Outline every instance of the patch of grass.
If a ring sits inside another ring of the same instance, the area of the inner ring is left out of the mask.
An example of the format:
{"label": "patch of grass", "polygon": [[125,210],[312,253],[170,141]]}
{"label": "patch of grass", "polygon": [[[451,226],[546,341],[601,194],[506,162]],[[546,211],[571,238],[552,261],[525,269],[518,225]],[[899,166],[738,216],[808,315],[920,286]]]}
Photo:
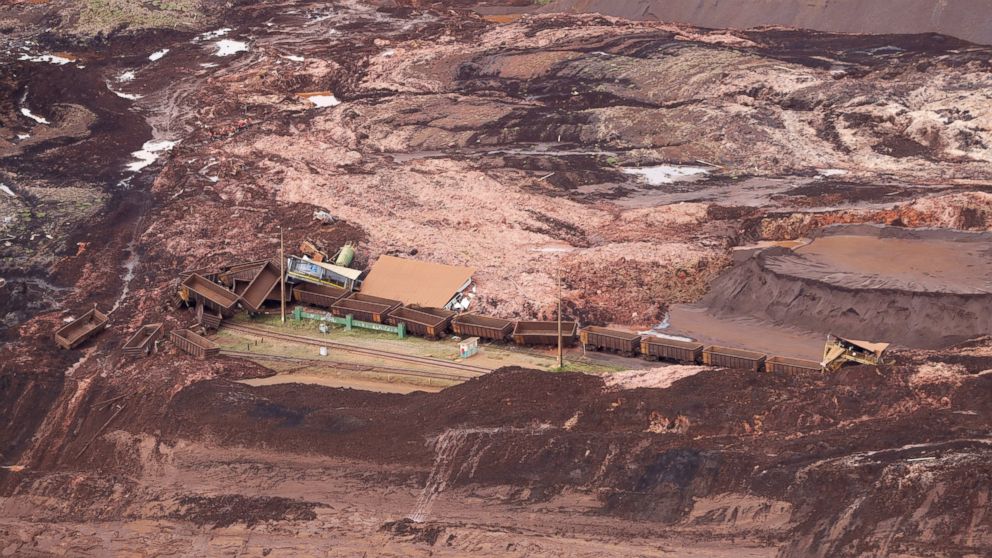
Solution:
{"label": "patch of grass", "polygon": [[121,0],[84,0],[78,19],[74,27],[77,32],[88,34],[105,33],[122,28],[180,28],[190,26],[202,16],[202,8],[200,0],[153,0],[149,1]]}

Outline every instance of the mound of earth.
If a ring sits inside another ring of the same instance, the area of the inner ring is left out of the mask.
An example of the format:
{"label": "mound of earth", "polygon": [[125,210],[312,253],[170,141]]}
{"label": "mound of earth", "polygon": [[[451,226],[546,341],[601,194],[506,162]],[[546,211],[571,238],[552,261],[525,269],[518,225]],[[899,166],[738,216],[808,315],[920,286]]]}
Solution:
{"label": "mound of earth", "polygon": [[984,44],[992,43],[992,11],[988,2],[981,0],[959,0],[935,3],[931,0],[836,0],[815,2],[792,0],[725,0],[716,2],[704,0],[557,0],[541,11],[556,12],[594,12],[633,19],[683,22],[710,28],[745,28],[777,25],[834,32],[880,34],[940,33]]}
{"label": "mound of earth", "polygon": [[936,229],[915,229],[862,225],[838,225],[819,230],[811,243],[794,249],[776,246],[759,251],[718,278],[704,303],[716,315],[747,315],[812,331],[826,331],[857,338],[888,341],[915,348],[942,348],[987,333],[992,325],[992,251],[989,247],[990,234]]}

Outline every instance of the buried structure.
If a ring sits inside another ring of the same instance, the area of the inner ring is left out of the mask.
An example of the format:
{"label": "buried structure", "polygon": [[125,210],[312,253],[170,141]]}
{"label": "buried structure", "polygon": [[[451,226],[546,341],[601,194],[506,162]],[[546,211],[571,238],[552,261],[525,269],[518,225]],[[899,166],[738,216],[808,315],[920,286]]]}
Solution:
{"label": "buried structure", "polygon": [[811,242],[794,249],[774,247],[754,252],[717,279],[704,302],[710,312],[719,316],[747,315],[775,323],[815,331],[826,330],[864,339],[881,339],[912,348],[941,348],[986,334],[992,329],[992,234],[939,229],[912,229],[866,225],[838,225],[816,231]]}

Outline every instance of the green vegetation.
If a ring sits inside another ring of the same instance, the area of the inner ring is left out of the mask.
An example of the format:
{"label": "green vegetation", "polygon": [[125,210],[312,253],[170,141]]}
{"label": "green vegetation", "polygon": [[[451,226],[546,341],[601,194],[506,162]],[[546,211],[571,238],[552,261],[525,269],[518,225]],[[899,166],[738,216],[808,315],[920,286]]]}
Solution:
{"label": "green vegetation", "polygon": [[78,19],[74,27],[76,31],[86,34],[106,33],[121,28],[178,28],[190,26],[195,23],[202,14],[201,0],[155,0],[145,1],[123,0],[84,0]]}
{"label": "green vegetation", "polygon": [[536,5],[543,6],[550,4],[553,0],[534,0],[534,4]]}

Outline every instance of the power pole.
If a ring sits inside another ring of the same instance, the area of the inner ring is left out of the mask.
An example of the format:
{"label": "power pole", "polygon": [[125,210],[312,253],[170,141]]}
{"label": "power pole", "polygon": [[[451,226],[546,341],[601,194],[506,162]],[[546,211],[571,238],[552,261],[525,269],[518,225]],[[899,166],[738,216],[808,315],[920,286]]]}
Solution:
{"label": "power pole", "polygon": [[280,225],[280,289],[281,297],[280,295],[281,313],[281,322],[284,324],[286,320],[285,305],[285,263],[284,248],[283,229]]}
{"label": "power pole", "polygon": [[557,350],[557,366],[560,371],[563,367],[563,351],[562,328],[562,293],[561,274],[560,259],[557,263],[557,275],[558,297],[557,326],[557,341],[558,345]]}

